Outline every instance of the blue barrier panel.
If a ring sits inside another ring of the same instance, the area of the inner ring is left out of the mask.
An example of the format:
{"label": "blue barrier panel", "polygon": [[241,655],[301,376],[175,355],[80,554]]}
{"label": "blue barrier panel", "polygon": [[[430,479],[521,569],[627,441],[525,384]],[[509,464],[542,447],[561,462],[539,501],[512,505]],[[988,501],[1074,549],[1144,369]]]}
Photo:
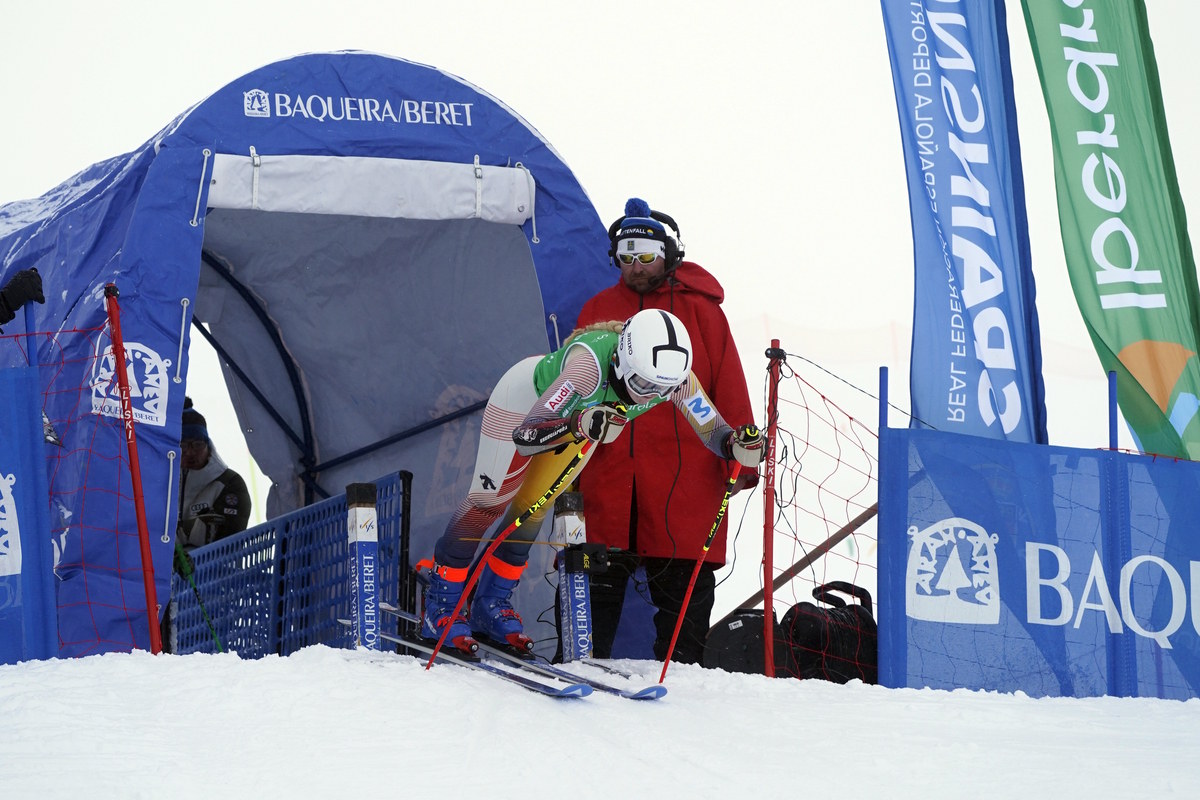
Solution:
{"label": "blue barrier panel", "polygon": [[1184,699],[1200,696],[1200,617],[1193,595],[1200,580],[1200,538],[1194,534],[1200,495],[1200,463],[1099,451],[1009,443],[934,431],[887,429],[881,432],[880,537],[879,575],[880,683],[895,687],[969,688],[1024,692],[1032,696],[1139,696]]}
{"label": "blue barrier panel", "polygon": [[53,558],[51,551],[47,488],[40,392],[35,368],[0,369],[0,536],[0,664],[52,657],[58,654],[57,610],[52,579]]}
{"label": "blue barrier panel", "polygon": [[[174,653],[217,652],[216,643],[204,617],[205,610],[224,649],[251,659],[272,654],[287,655],[309,645],[321,643],[342,647],[352,646],[353,634],[337,620],[353,618],[347,530],[348,506],[345,494],[306,507],[191,552],[195,567],[196,593],[176,574],[172,582],[172,601],[176,604]],[[410,607],[412,590],[405,587],[408,570],[404,528],[411,489],[411,473],[397,472],[375,482],[377,493],[378,556],[376,566],[378,600]]]}

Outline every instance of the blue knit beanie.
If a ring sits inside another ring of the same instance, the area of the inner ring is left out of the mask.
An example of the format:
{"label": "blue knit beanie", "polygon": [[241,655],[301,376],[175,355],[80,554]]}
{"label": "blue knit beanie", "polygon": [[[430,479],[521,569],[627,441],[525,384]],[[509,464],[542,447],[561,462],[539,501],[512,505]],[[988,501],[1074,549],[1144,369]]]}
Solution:
{"label": "blue knit beanie", "polygon": [[635,197],[628,200],[625,207],[625,216],[613,237],[614,249],[620,251],[620,241],[627,239],[636,239],[653,240],[661,242],[665,245],[668,241],[669,236],[674,244],[674,236],[668,232],[663,223],[651,217],[651,209],[646,201]]}
{"label": "blue knit beanie", "polygon": [[182,416],[181,441],[198,439],[207,442],[209,441],[205,417],[193,408],[191,399],[185,397],[185,406]]}

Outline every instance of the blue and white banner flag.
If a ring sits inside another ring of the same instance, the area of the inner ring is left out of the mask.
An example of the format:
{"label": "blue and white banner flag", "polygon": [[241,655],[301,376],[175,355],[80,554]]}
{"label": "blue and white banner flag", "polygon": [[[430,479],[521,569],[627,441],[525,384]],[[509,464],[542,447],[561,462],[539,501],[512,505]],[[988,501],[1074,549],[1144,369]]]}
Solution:
{"label": "blue and white banner flag", "polygon": [[915,262],[914,315],[910,382],[913,425],[1010,441],[1043,443],[1047,441],[1039,339],[1003,0],[882,0],[909,187]]}

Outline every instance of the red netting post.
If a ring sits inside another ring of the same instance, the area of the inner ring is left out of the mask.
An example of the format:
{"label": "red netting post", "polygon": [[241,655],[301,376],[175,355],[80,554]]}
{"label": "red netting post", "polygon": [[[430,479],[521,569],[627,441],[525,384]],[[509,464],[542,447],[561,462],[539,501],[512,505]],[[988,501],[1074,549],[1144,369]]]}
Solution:
{"label": "red netting post", "polygon": [[773,593],[773,546],[774,530],[776,447],[778,423],[778,388],[782,363],[786,358],[786,354],[780,347],[779,339],[773,339],[766,355],[770,360],[767,411],[767,436],[764,472],[763,555],[764,647],[765,675],[775,677]]}
{"label": "red netting post", "polygon": [[129,455],[132,486],[141,556],[151,648],[153,654],[161,653],[162,646],[157,614],[157,601],[151,549],[144,507],[141,476],[125,353],[120,324],[120,313],[117,299],[119,292],[114,283],[105,286],[106,305],[111,332],[114,365],[119,387],[122,421]]}

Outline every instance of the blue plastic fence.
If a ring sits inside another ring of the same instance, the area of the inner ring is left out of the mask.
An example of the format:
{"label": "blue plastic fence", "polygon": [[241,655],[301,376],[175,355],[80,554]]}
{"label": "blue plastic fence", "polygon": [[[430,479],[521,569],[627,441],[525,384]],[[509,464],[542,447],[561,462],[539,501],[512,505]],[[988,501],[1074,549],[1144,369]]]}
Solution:
{"label": "blue plastic fence", "polygon": [[[191,552],[195,568],[196,591],[177,573],[172,580],[172,600],[175,604],[173,653],[218,652],[217,639],[224,649],[252,659],[271,654],[287,655],[309,645],[321,643],[342,647],[351,646],[350,631],[337,620],[352,618],[346,495],[341,495],[306,507]],[[412,608],[415,597],[415,584],[408,566],[407,533],[412,474],[401,470],[377,481],[378,563],[378,600]]]}

